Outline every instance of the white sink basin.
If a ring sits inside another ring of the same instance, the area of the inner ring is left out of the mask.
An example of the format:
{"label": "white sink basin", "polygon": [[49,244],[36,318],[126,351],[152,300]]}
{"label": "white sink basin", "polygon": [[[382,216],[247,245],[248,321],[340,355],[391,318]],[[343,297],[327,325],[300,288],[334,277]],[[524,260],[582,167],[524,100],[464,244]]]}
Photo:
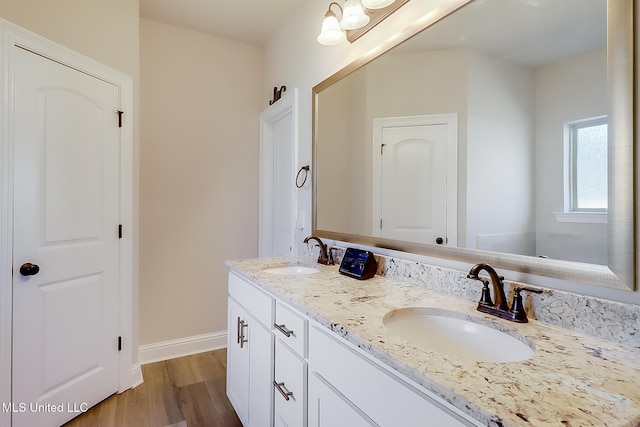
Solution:
{"label": "white sink basin", "polygon": [[394,310],[386,314],[383,319],[383,323],[390,332],[405,339],[414,345],[424,349],[437,352],[469,361],[498,362],[511,362],[529,359],[534,356],[535,352],[529,345],[525,344],[526,340],[515,331],[505,333],[479,322],[490,324],[486,319],[466,315],[462,313],[435,308],[419,307],[413,307]]}
{"label": "white sink basin", "polygon": [[264,271],[272,274],[281,275],[305,275],[317,273],[319,272],[319,269],[313,267],[298,265],[290,265],[286,266],[272,267],[264,270]]}

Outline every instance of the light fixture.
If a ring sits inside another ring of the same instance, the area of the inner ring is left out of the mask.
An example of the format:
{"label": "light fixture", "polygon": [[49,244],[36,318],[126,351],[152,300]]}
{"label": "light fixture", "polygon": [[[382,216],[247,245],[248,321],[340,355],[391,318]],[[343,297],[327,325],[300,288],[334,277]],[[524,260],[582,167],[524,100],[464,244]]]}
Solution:
{"label": "light fixture", "polygon": [[335,14],[331,9],[331,5],[336,5],[342,13],[343,11],[342,7],[337,2],[331,2],[323,20],[320,34],[317,38],[317,40],[320,44],[327,45],[334,45],[340,43],[346,39],[346,35],[341,27]]}
{"label": "light fixture", "polygon": [[[321,32],[317,38],[318,42],[324,45],[335,45],[340,43],[346,39],[352,43],[377,25],[401,7],[411,0],[345,0],[344,7],[335,1],[330,3],[322,24]],[[340,10],[341,14],[340,21],[336,16],[336,14],[332,8],[335,4]]]}
{"label": "light fixture", "polygon": [[384,8],[392,4],[395,0],[362,0],[362,4],[365,8],[370,9],[379,9]]}
{"label": "light fixture", "polygon": [[345,30],[352,30],[360,28],[368,24],[370,20],[369,16],[365,13],[364,8],[360,0],[346,0],[343,10],[342,18],[339,25]]}
{"label": "light fixture", "polygon": [[[319,43],[326,45],[332,45],[340,43],[346,39],[345,31],[350,30],[354,30],[365,26],[370,22],[370,17],[366,14],[361,2],[361,0],[346,0],[343,8],[336,2],[331,2],[327,11],[321,27],[321,32],[317,39]],[[333,5],[337,6],[341,12],[341,20],[338,22],[336,15],[331,9]]]}
{"label": "light fixture", "polygon": [[[351,35],[349,39],[352,43],[355,38],[358,38],[352,34],[361,34],[367,31],[366,28],[359,33],[354,31],[368,26],[371,20],[370,15],[374,16],[376,20],[374,24],[380,22],[379,13],[392,13],[396,9],[410,0],[345,0],[344,7],[335,1],[330,3],[322,24],[321,31],[316,41],[324,45],[333,45],[338,44],[347,39],[347,31]],[[331,8],[335,5],[340,9],[341,15],[339,22],[336,14]],[[386,8],[395,2],[396,4],[391,12],[374,10]],[[383,19],[387,15],[383,15]]]}

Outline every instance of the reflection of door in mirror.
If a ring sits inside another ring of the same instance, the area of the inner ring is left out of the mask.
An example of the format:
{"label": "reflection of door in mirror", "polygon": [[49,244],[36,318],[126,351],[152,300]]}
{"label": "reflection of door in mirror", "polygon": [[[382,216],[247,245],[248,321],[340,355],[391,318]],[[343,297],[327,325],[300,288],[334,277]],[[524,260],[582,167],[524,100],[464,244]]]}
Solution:
{"label": "reflection of door in mirror", "polygon": [[457,144],[457,114],[387,118],[374,119],[373,142],[373,222],[372,236],[429,244],[447,244],[449,238],[455,246],[456,242],[456,219],[455,210],[447,210],[447,197],[456,198],[456,182],[452,184],[447,192],[447,167],[455,168],[457,164],[448,165],[447,160],[447,151],[456,150]]}

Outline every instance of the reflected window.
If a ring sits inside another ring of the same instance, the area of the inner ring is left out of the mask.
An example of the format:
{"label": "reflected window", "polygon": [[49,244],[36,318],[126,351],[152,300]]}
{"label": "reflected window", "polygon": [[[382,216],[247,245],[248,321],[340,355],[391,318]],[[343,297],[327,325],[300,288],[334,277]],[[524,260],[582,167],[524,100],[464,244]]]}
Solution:
{"label": "reflected window", "polygon": [[606,212],[608,205],[608,130],[607,117],[603,116],[572,122],[565,125],[566,144],[568,185],[564,187],[569,191],[565,198],[569,201],[566,212]]}

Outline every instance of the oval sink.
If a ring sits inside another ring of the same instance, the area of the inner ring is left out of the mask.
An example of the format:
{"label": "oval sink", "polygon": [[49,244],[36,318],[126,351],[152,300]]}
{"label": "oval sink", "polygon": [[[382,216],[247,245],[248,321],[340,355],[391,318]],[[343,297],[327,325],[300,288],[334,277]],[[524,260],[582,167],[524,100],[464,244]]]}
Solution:
{"label": "oval sink", "polygon": [[525,341],[524,337],[512,330],[514,336],[480,323],[486,320],[469,316],[462,313],[435,308],[421,307],[413,307],[394,310],[386,314],[383,319],[383,323],[389,331],[424,349],[441,353],[469,361],[498,362],[511,362],[529,359],[534,356],[535,352]]}
{"label": "oval sink", "polygon": [[305,275],[317,273],[319,272],[319,269],[313,267],[298,265],[289,265],[287,266],[273,267],[265,269],[264,271],[272,274],[281,275]]}

